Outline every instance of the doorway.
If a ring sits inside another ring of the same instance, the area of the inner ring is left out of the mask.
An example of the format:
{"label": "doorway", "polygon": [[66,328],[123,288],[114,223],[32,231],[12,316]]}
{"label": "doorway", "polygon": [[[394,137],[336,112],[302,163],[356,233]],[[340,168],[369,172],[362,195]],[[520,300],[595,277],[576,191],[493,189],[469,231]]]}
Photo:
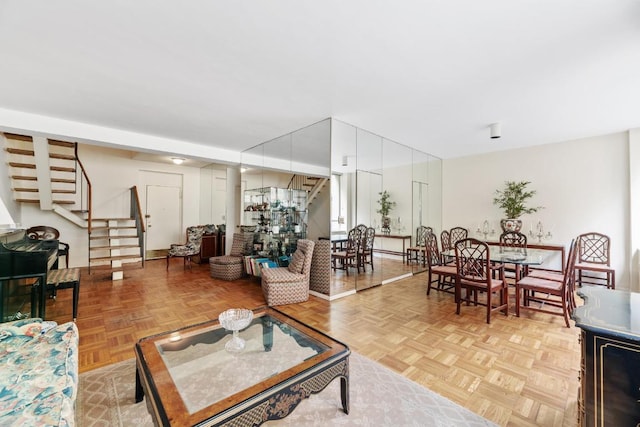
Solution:
{"label": "doorway", "polygon": [[146,231],[146,259],[154,259],[166,257],[168,249],[172,243],[183,243],[186,238],[182,232],[182,219],[181,215],[182,197],[182,191],[181,187],[172,186],[154,185],[150,184],[146,186],[146,207],[145,211]]}

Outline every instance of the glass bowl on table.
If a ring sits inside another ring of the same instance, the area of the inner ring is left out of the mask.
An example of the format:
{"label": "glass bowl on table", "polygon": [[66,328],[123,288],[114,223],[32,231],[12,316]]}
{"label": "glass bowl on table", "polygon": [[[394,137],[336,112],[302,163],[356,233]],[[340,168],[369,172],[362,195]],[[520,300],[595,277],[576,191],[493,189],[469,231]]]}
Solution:
{"label": "glass bowl on table", "polygon": [[219,314],[218,318],[221,325],[227,330],[231,330],[233,334],[232,338],[225,344],[225,348],[228,352],[235,353],[241,352],[245,346],[245,340],[239,336],[239,331],[249,326],[253,318],[253,311],[246,309],[229,309]]}

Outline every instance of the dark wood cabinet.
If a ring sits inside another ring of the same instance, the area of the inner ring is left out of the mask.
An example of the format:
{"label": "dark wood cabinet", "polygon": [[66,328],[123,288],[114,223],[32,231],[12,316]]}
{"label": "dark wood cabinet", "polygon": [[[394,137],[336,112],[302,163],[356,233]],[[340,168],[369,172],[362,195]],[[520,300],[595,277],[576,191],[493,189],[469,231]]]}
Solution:
{"label": "dark wood cabinet", "polygon": [[200,263],[207,263],[210,257],[219,256],[219,233],[213,233],[215,234],[203,235],[200,248]]}
{"label": "dark wood cabinet", "polygon": [[599,286],[591,287],[585,286],[578,291],[579,295],[585,299],[585,304],[575,310],[573,316],[577,326],[581,328],[581,344],[582,352],[578,414],[580,426],[635,426],[640,424],[640,293],[635,293],[608,289]]}

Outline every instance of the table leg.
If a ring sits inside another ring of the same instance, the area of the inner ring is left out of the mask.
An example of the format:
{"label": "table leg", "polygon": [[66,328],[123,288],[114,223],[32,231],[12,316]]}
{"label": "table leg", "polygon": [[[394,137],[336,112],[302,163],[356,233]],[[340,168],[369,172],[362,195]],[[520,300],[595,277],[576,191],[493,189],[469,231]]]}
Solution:
{"label": "table leg", "polygon": [[139,371],[139,369],[136,365],[136,375],[135,396],[135,402],[138,403],[142,401],[144,397],[144,391],[142,387]]}
{"label": "table leg", "polygon": [[348,374],[345,376],[341,377],[341,399],[344,413],[347,414],[349,413],[349,387]]}

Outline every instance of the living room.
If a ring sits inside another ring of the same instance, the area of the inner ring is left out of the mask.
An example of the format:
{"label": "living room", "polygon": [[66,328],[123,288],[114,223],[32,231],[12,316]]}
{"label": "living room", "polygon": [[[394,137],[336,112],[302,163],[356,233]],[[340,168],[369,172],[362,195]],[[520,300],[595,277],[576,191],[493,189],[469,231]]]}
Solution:
{"label": "living room", "polygon": [[[206,185],[202,166],[214,163],[240,177],[241,151],[330,116],[442,158],[441,219],[431,224],[437,231],[463,225],[480,239],[486,220],[489,233],[499,234],[500,211],[492,202],[495,191],[508,180],[527,180],[536,192],[534,203],[544,208],[523,218],[525,232],[535,236],[539,223],[544,230],[540,241],[567,246],[581,232],[600,231],[611,237],[611,255],[618,290],[639,291],[640,203],[640,130],[636,116],[635,54],[622,51],[637,40],[637,32],[628,18],[636,6],[631,2],[602,9],[576,2],[536,8],[537,15],[521,9],[511,16],[509,3],[498,2],[479,10],[471,2],[447,11],[449,30],[424,37],[419,27],[443,28],[432,20],[443,11],[365,5],[292,6],[299,19],[259,4],[241,10],[210,6],[208,19],[216,19],[215,42],[194,31],[212,26],[193,9],[183,11],[189,20],[165,4],[153,14],[134,6],[125,13],[68,5],[38,8],[7,6],[5,40],[21,40],[7,47],[7,62],[30,65],[3,71],[6,96],[0,106],[0,131],[78,141],[80,154],[96,185],[96,209],[104,216],[128,211],[128,187],[144,188],[151,173],[171,176],[182,182],[181,223],[171,235],[172,243],[184,242],[184,230],[188,225],[223,222],[222,214],[203,205],[202,192]],[[94,275],[83,281],[79,313],[81,371],[133,357],[132,346],[141,337],[210,319],[236,302],[253,308],[261,299],[257,282],[243,282],[238,290],[212,280],[199,265],[192,276],[174,261],[167,274],[152,263],[118,283]],[[440,309],[458,321],[446,296],[424,297],[425,275],[421,274],[330,302],[313,297],[306,303],[288,309],[290,313],[346,342],[356,351],[420,383],[420,375],[431,380],[443,366],[421,371],[412,348],[391,349],[394,341],[417,343],[409,339],[417,331],[378,331],[386,320],[400,330],[407,311],[422,310],[418,330],[426,325],[425,311]],[[474,387],[450,370],[448,380],[460,386],[449,391],[426,380],[421,383],[499,424],[572,425],[574,407],[563,413],[575,389],[533,394],[536,414],[514,414],[497,395],[511,391],[489,390],[472,404],[466,399]],[[561,344],[540,350],[541,358],[565,348],[569,357],[549,362],[546,380],[557,370],[562,379],[577,375],[577,328],[566,331],[559,317],[510,317],[496,316],[495,324],[506,327],[517,322],[526,333],[513,340],[553,342],[556,337]],[[59,228],[72,249],[70,267],[87,268],[87,233],[55,214],[13,202],[9,179],[1,180],[0,196],[16,222],[26,226],[45,223]],[[146,291],[136,287],[147,268],[152,280],[185,296],[174,310],[166,309],[157,317],[148,313],[160,304],[159,300],[137,312],[133,304],[110,311],[107,307],[138,298]],[[486,329],[480,310],[466,309],[463,318],[490,343],[499,326]],[[132,42],[114,44],[95,34],[112,34],[113,21],[129,29]],[[61,292],[51,312],[58,322],[69,320],[69,292]],[[364,84],[372,70],[380,70],[381,77],[346,103],[342,95]],[[63,29],[46,43],[49,17],[57,18]],[[438,358],[458,359],[458,353],[444,341]],[[279,57],[285,38],[298,38],[301,43]],[[227,79],[211,77],[222,62],[232,71]],[[501,138],[490,139],[490,123],[503,122]],[[139,63],[133,46],[144,45],[150,55]],[[30,34],[16,38],[24,21],[35,23]],[[335,29],[341,43],[317,29],[318,25]],[[39,62],[49,59],[49,72],[35,77]],[[447,48],[435,48],[425,40],[451,40]],[[386,317],[386,306],[372,303],[380,298],[398,310]],[[346,74],[327,87],[327,75],[338,75],[336,67]],[[442,60],[448,56],[467,59],[444,67]],[[188,99],[194,103],[183,115],[177,114]],[[541,36],[540,27],[545,34],[540,44],[522,44]],[[170,39],[187,37],[188,43],[172,45]],[[187,160],[181,166],[170,163],[172,156]],[[600,67],[592,64],[593,57],[608,59]],[[9,177],[8,167],[2,161],[0,176]],[[186,81],[203,83],[193,93]],[[424,82],[424,91],[419,84],[400,87],[400,82]],[[253,44],[264,36],[274,45]],[[201,53],[220,50],[215,60]],[[149,161],[145,156],[163,156],[163,162]],[[306,98],[313,98],[316,109],[303,104]],[[415,62],[419,56],[433,59],[427,64]],[[260,80],[278,74],[282,82]],[[136,290],[129,295],[120,294],[126,286]],[[77,109],[72,114],[51,104]],[[591,19],[574,20],[576,11]],[[323,61],[327,56],[337,58],[333,65]],[[470,47],[453,54],[455,45]],[[417,305],[408,304],[402,297],[412,297]],[[521,369],[516,362],[504,371]],[[553,70],[561,70],[549,86]],[[400,31],[399,21],[412,31]],[[221,297],[208,287],[229,294]],[[529,395],[518,402],[527,407]],[[546,406],[553,398],[563,403]],[[156,43],[149,34],[161,35]],[[313,67],[297,68],[308,61]],[[86,43],[76,35],[87,34]],[[248,64],[240,57],[256,59]],[[161,84],[150,84],[158,76]]]}

